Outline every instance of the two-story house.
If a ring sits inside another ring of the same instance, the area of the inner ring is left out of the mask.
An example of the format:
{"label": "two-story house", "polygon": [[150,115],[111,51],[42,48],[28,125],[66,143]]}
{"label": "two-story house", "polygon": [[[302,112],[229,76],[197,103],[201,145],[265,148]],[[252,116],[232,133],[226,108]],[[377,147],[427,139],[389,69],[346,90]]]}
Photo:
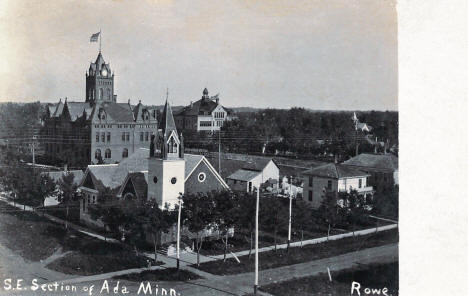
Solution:
{"label": "two-story house", "polygon": [[309,204],[314,208],[318,208],[321,204],[326,192],[347,192],[351,190],[355,190],[360,194],[365,196],[373,193],[373,188],[367,185],[367,179],[370,175],[362,171],[347,165],[333,163],[329,163],[303,172],[304,185],[303,192],[303,200]]}

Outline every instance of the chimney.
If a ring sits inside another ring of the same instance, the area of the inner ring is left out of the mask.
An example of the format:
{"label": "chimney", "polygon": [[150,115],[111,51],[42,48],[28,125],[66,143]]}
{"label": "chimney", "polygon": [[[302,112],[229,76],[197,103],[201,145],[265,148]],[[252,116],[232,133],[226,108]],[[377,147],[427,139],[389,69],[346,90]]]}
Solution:
{"label": "chimney", "polygon": [[190,108],[193,108],[193,101],[190,101]]}
{"label": "chimney", "polygon": [[215,102],[216,100],[216,104],[219,104],[219,97],[216,97]]}

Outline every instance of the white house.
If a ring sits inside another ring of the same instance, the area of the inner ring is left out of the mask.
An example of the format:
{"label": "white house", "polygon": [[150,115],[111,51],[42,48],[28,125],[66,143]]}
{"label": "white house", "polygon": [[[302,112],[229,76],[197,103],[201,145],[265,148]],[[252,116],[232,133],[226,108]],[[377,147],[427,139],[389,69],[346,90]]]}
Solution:
{"label": "white house", "polygon": [[279,168],[276,164],[272,159],[258,159],[252,162],[246,162],[241,169],[236,171],[227,177],[227,183],[232,190],[242,191],[253,192],[255,188],[260,188],[260,185],[264,183],[269,180],[276,180],[276,182],[279,182]]}
{"label": "white house", "polygon": [[314,208],[319,208],[326,192],[348,192],[352,189],[365,196],[373,193],[373,188],[367,185],[367,178],[371,175],[353,167],[341,164],[329,163],[303,172],[304,179],[303,200],[310,204]]}

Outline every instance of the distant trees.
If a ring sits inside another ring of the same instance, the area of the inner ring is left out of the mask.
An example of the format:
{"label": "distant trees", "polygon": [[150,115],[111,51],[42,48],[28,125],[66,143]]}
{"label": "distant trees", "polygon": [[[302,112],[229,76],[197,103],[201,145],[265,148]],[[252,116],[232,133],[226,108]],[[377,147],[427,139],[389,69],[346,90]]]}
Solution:
{"label": "distant trees", "polygon": [[[312,111],[302,108],[292,108],[288,110],[274,109],[266,109],[248,113],[238,113],[238,119],[226,122],[222,129],[224,135],[223,146],[226,151],[237,152],[261,153],[264,147],[266,153],[288,153],[296,155],[307,156],[329,153],[339,154],[343,160],[355,155],[355,128],[351,119],[353,112]],[[360,120],[373,127],[372,134],[381,139],[388,139],[391,144],[398,144],[398,112],[365,111],[358,114]],[[366,152],[374,149],[364,141],[365,134],[358,131],[358,143]],[[317,143],[317,139],[326,140],[322,143]]]}
{"label": "distant trees", "polygon": [[277,252],[277,238],[278,230],[282,228],[287,224],[288,220],[288,216],[289,212],[282,202],[279,197],[272,197],[268,198],[264,198],[261,200],[262,204],[260,207],[260,216],[261,222],[264,228],[273,231],[275,250]]}

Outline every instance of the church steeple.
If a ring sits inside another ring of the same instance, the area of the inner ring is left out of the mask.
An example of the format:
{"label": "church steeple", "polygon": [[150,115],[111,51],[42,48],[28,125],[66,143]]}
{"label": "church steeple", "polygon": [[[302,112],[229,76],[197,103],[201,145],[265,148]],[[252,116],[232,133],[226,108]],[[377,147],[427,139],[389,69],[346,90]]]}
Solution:
{"label": "church steeple", "polygon": [[152,139],[150,146],[150,157],[155,157],[163,159],[180,159],[184,157],[184,152],[183,137],[178,134],[171,106],[166,97],[166,102],[160,119],[158,123],[158,130],[156,134]]}

